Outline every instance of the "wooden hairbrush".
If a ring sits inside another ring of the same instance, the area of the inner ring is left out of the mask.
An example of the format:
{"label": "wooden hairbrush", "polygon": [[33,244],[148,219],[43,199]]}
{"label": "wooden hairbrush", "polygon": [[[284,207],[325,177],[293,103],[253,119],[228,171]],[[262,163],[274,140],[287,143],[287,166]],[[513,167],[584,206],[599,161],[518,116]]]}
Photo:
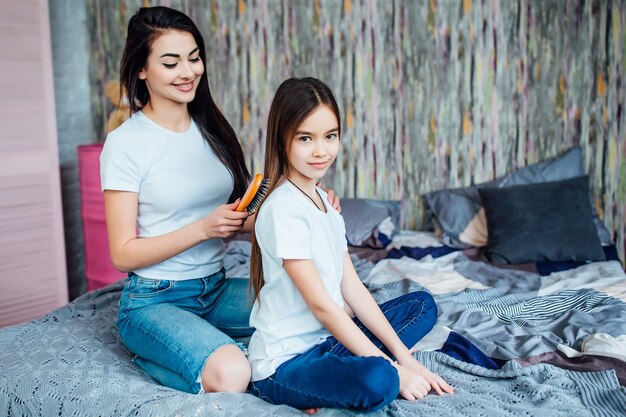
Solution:
{"label": "wooden hairbrush", "polygon": [[256,174],[248,187],[235,211],[240,212],[247,210],[249,214],[254,214],[254,213],[266,195],[269,187],[269,180],[264,178],[262,174]]}

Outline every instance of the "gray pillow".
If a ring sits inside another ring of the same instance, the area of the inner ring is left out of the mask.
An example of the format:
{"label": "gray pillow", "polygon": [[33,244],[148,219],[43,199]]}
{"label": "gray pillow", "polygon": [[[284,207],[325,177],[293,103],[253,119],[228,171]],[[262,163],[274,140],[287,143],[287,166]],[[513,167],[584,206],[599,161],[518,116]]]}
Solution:
{"label": "gray pillow", "polygon": [[362,246],[374,248],[383,248],[388,244],[400,228],[401,212],[401,206],[400,201],[390,200],[382,200],[351,198],[343,198],[341,201],[341,215],[343,216],[346,228],[346,237],[350,246]]}
{"label": "gray pillow", "polygon": [[[475,241],[463,236],[476,236],[477,225],[485,226],[483,206],[478,192],[478,188],[496,188],[556,181],[560,181],[585,175],[581,148],[577,146],[557,156],[522,168],[491,181],[468,187],[440,190],[428,193],[425,196],[428,205],[443,233],[443,240],[446,245],[458,248],[464,248],[474,246],[482,246]],[[598,216],[593,201],[591,194],[589,194],[589,202],[592,207],[593,220],[599,238],[602,245],[608,245],[612,243],[610,234]]]}
{"label": "gray pillow", "polygon": [[511,264],[543,261],[568,262],[602,261],[606,259],[593,222],[591,206],[585,200],[589,194],[588,175],[562,181],[504,187],[480,188],[479,192],[485,209],[489,233],[486,254],[490,261],[497,264],[507,263]]}

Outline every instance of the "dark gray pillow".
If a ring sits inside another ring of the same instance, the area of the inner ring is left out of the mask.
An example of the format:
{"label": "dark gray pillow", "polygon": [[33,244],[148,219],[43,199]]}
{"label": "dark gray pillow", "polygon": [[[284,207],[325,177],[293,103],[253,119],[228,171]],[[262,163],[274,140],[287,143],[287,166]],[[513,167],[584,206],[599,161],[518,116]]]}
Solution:
{"label": "dark gray pillow", "polygon": [[482,188],[478,189],[485,210],[488,232],[487,256],[491,262],[499,264],[510,264],[545,261],[598,261],[606,259],[593,221],[592,212],[588,199],[589,191],[588,176],[582,176],[564,181],[496,188]]}
{"label": "dark gray pillow", "polygon": [[[585,175],[581,148],[576,146],[561,154],[538,163],[532,164],[491,181],[467,187],[434,191],[425,195],[426,201],[432,213],[443,232],[443,242],[450,247],[464,248],[472,246],[469,242],[463,242],[460,237],[470,224],[478,215],[482,205],[478,189],[500,187],[558,181]],[[598,216],[590,193],[588,200],[592,210],[593,220],[599,239],[604,246],[612,243],[610,234]]]}
{"label": "dark gray pillow", "polygon": [[346,228],[346,237],[350,246],[362,246],[376,248],[382,248],[387,245],[400,228],[401,212],[401,206],[400,201],[390,200],[382,200],[351,198],[343,198],[341,201],[341,215],[343,216]]}

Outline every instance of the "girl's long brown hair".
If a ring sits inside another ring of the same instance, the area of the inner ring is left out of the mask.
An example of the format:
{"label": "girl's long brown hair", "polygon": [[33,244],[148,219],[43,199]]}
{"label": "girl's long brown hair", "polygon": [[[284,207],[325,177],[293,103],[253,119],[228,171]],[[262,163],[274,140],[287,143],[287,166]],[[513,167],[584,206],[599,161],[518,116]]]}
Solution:
{"label": "girl's long brown hair", "polygon": [[[269,181],[268,196],[280,183],[282,178],[288,175],[290,167],[288,159],[289,152],[295,133],[309,115],[320,105],[327,105],[336,115],[340,133],[341,127],[339,108],[331,89],[323,82],[315,78],[308,77],[304,78],[291,78],[284,81],[277,90],[270,108],[266,138],[264,175]],[[264,283],[261,254],[254,231],[252,237],[251,268],[251,276],[250,285],[255,298],[257,298]],[[262,202],[257,211],[257,219],[262,206]]]}

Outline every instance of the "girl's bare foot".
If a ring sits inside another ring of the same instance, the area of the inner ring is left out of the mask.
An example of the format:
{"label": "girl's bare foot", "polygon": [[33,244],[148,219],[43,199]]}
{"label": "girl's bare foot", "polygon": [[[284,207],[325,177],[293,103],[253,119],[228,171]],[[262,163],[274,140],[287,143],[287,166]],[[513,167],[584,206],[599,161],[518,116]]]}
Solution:
{"label": "girl's bare foot", "polygon": [[321,408],[311,408],[307,409],[302,410],[307,414],[311,415],[316,413],[320,411]]}

